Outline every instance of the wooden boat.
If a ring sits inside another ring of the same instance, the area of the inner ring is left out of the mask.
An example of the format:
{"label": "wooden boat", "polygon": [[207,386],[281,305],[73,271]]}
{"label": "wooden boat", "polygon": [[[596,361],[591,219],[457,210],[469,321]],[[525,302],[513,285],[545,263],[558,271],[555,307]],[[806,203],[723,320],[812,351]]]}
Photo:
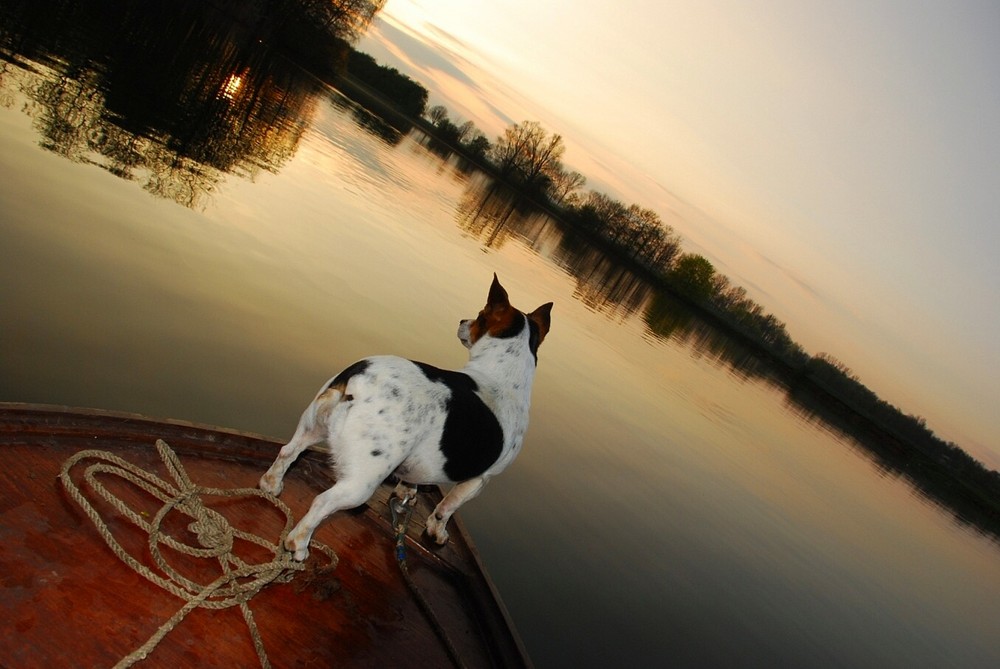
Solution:
{"label": "wooden boat", "polygon": [[[424,518],[441,497],[438,489],[423,491],[402,540],[409,579],[405,578],[396,555],[397,542],[387,502],[392,488],[384,485],[366,507],[335,515],[320,526],[314,538],[318,545],[299,571],[282,570],[277,579],[259,578],[256,565],[285,559],[266,546],[276,542],[286,522],[283,512],[260,495],[222,496],[222,490],[254,489],[281,444],[260,436],[192,424],[103,411],[0,403],[0,609],[5,622],[0,628],[0,664],[9,667],[100,667],[104,666],[175,667],[333,666],[518,667],[531,665],[468,534],[456,517],[448,546],[430,549],[422,535]],[[281,499],[296,521],[331,480],[322,454],[306,453],[289,472]],[[227,559],[213,553],[196,522],[184,516],[191,507],[208,508],[212,518],[227,520],[235,534]],[[197,501],[177,501],[171,492],[154,494],[116,472],[124,462],[139,469],[148,487],[195,486]],[[216,584],[241,564],[248,568],[224,586],[249,585],[251,593],[233,594],[229,605],[200,589]],[[204,554],[189,555],[141,525],[160,520],[159,531]],[[179,463],[171,466],[154,443],[163,439]],[[178,582],[187,599],[166,589],[157,579]],[[340,561],[334,569],[324,546],[335,552]],[[132,655],[153,641],[142,660]],[[246,532],[261,538],[259,542],[243,540]]]}

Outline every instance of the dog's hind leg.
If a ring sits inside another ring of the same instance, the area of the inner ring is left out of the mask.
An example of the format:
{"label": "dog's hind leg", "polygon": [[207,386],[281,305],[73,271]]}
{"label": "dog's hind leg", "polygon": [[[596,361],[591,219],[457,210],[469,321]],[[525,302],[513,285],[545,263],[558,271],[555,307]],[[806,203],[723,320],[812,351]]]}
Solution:
{"label": "dog's hind leg", "polygon": [[340,480],[330,488],[316,496],[309,510],[285,539],[285,548],[294,554],[294,558],[299,561],[305,560],[308,555],[308,548],[311,537],[316,528],[323,520],[339,510],[353,508],[362,505],[371,497],[382,479],[377,479],[373,482],[361,478]]}
{"label": "dog's hind leg", "polygon": [[344,393],[336,387],[325,387],[310,404],[303,413],[293,436],[289,442],[281,448],[277,457],[269,469],[260,479],[259,486],[262,490],[277,496],[281,493],[283,486],[283,478],[289,467],[305,449],[327,439],[329,435],[329,418],[331,411],[338,405]]}
{"label": "dog's hind leg", "polygon": [[461,505],[477,496],[486,484],[488,478],[478,477],[455,485],[445,496],[426,521],[426,530],[429,536],[440,545],[446,544],[449,537],[446,526],[451,517]]}

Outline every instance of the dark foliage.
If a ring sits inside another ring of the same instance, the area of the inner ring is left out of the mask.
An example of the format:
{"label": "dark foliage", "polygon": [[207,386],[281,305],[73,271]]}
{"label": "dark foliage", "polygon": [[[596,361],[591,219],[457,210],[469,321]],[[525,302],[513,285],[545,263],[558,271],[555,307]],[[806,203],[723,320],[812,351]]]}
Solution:
{"label": "dark foliage", "polygon": [[428,90],[396,69],[379,65],[370,55],[351,49],[347,59],[347,73],[352,77],[394,104],[401,113],[413,118],[422,117],[428,98]]}

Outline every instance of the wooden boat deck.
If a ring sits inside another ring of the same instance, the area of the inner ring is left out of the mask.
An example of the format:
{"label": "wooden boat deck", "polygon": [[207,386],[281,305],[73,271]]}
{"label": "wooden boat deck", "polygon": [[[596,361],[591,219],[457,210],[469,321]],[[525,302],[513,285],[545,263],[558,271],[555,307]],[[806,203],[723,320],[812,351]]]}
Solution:
{"label": "wooden boat deck", "polygon": [[[112,412],[0,403],[0,609],[6,624],[0,626],[0,664],[11,667],[112,666],[144,643],[185,602],[143,577],[117,557],[57,478],[64,461],[83,449],[103,449],[161,477],[169,477],[154,445],[161,438],[175,451],[191,480],[200,487],[254,488],[281,444],[263,437],[176,421],[162,421]],[[395,557],[393,532],[386,502],[392,488],[383,485],[366,507],[334,515],[318,528],[314,539],[337,552],[340,564],[333,570],[322,571],[323,560],[316,550],[290,583],[271,583],[248,602],[272,667],[393,666],[449,667],[455,664],[402,577]],[[441,497],[437,489],[422,492],[407,534],[408,560],[413,579],[466,667],[519,667],[531,665],[466,532],[456,517],[447,547],[428,548],[422,521]],[[248,667],[261,666],[239,606],[217,610],[196,608],[160,641],[140,667]],[[317,493],[330,486],[331,478],[322,455],[307,452],[289,471],[281,498],[298,520]],[[205,504],[225,516],[233,526],[275,541],[285,522],[280,512],[258,500],[206,499]],[[124,548],[139,561],[155,569],[146,534],[97,496],[82,479],[83,463],[69,472]],[[104,477],[100,479],[147,518],[163,504],[125,482]],[[170,554],[184,576],[203,584],[218,576],[218,562]],[[186,526],[176,524],[170,531],[183,535]],[[253,561],[255,548],[250,545],[245,558]]]}

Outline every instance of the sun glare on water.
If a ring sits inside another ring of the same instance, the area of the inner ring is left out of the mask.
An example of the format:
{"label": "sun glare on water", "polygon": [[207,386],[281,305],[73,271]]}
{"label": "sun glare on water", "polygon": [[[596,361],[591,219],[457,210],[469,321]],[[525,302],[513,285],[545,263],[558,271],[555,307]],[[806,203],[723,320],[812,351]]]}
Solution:
{"label": "sun glare on water", "polygon": [[221,89],[220,96],[228,100],[234,100],[242,88],[244,83],[244,79],[243,75],[237,74],[231,74],[226,80]]}

